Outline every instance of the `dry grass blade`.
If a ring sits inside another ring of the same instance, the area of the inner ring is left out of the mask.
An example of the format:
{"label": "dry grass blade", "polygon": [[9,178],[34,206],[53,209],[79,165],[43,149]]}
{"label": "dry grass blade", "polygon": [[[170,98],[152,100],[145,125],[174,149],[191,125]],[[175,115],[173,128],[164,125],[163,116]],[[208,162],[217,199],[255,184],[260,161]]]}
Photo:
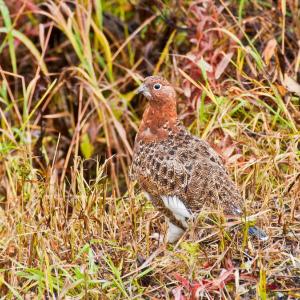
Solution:
{"label": "dry grass blade", "polygon": [[[185,300],[208,299],[300,299],[300,176],[300,96],[299,85],[300,51],[297,43],[300,39],[299,21],[300,9],[298,1],[279,1],[277,6],[267,1],[168,1],[70,1],[0,0],[0,257],[0,299],[166,299]],[[175,245],[161,243],[152,238],[154,232],[164,233],[166,227],[164,219],[131,181],[128,175],[135,135],[145,108],[145,101],[135,92],[143,77],[158,72],[177,86],[179,118],[190,131],[208,141],[222,157],[230,174],[244,195],[248,217],[243,220],[228,220],[218,211],[205,208],[179,241]],[[265,243],[249,238],[247,228],[255,223],[264,228],[270,237]]]}

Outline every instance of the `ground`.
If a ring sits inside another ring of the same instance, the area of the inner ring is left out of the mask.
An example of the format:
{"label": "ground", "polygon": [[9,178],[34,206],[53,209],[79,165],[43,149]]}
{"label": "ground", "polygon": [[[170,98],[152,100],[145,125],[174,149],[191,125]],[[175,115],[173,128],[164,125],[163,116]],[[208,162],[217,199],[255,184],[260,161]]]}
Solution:
{"label": "ground", "polygon": [[[18,1],[0,0],[0,238],[0,296],[4,299],[284,299],[300,299],[300,206],[299,162],[300,94],[299,76],[300,64],[300,8],[297,0],[285,1],[168,1],[126,0]],[[163,75],[177,87],[179,117],[192,133],[208,141],[222,157],[229,172],[245,197],[251,222],[229,222],[221,216],[205,209],[177,245],[159,243],[150,236],[155,232],[165,232],[165,220],[144,196],[137,184],[130,182],[128,175],[134,140],[146,103],[144,99],[135,93],[143,77],[152,74]],[[247,237],[247,226],[254,221],[265,229],[271,238],[266,243]]]}

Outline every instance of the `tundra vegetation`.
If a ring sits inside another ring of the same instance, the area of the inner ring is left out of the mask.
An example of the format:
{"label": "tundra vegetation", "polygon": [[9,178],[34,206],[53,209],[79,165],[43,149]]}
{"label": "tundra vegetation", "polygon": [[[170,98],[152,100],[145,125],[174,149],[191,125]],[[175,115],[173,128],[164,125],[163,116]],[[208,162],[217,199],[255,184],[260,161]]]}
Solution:
{"label": "tundra vegetation", "polygon": [[[1,299],[233,299],[300,299],[300,209],[299,205],[300,111],[300,5],[298,0],[181,1],[117,0],[53,0],[49,1],[27,0],[0,0],[0,295]],[[223,158],[231,176],[240,188],[246,200],[250,220],[229,222],[221,216],[215,219],[209,211],[202,211],[197,222],[198,234],[192,227],[177,244],[160,244],[150,236],[165,229],[164,219],[128,177],[134,138],[146,104],[145,100],[135,92],[143,77],[152,74],[161,74],[177,86],[179,117],[192,133],[208,141]],[[247,237],[247,227],[255,221],[269,233],[270,239],[263,243]]]}

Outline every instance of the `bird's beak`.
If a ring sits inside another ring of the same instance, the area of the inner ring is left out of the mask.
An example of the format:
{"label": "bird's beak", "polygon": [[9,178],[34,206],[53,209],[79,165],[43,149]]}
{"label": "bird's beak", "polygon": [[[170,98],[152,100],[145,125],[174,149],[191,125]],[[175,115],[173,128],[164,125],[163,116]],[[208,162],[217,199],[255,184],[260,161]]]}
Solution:
{"label": "bird's beak", "polygon": [[145,84],[141,84],[139,88],[137,90],[137,94],[138,94],[142,93],[147,99],[151,99],[152,97],[149,91],[149,90]]}
{"label": "bird's beak", "polygon": [[137,90],[137,94],[144,93],[146,90],[147,92],[147,87],[143,84],[141,84],[139,88]]}

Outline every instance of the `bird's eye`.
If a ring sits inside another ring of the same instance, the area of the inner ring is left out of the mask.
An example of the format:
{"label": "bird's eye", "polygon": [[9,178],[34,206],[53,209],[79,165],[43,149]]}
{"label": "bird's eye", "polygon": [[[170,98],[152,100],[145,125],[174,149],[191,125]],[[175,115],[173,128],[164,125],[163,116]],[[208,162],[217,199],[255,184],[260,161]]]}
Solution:
{"label": "bird's eye", "polygon": [[155,84],[154,84],[153,88],[156,90],[160,90],[161,88],[161,84],[157,83]]}

